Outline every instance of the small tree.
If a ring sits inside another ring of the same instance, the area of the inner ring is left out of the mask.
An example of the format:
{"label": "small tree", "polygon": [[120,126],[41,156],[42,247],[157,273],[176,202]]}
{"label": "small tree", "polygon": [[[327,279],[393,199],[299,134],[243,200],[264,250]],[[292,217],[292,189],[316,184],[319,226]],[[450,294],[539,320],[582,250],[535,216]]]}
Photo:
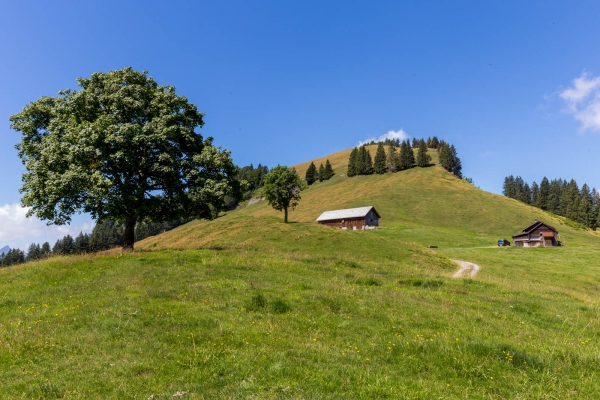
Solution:
{"label": "small tree", "polygon": [[373,164],[370,152],[366,147],[367,146],[362,146],[359,151],[360,169],[359,174],[364,175],[369,175],[373,174]]}
{"label": "small tree", "polygon": [[431,160],[431,156],[428,155],[428,150],[425,143],[424,142],[419,144],[417,156],[416,161],[417,166],[422,167],[427,167],[429,164]]}
{"label": "small tree", "polygon": [[396,145],[392,142],[388,147],[387,162],[387,168],[389,172],[394,172],[396,171],[397,159]]}
{"label": "small tree", "polygon": [[318,180],[318,174],[317,169],[313,162],[312,161],[306,172],[305,176],[306,184],[311,185]]}
{"label": "small tree", "polygon": [[379,142],[376,152],[373,169],[376,174],[381,174],[385,173],[387,169],[386,160],[386,155],[383,143]]}
{"label": "small tree", "polygon": [[318,178],[319,182],[326,180],[325,174],[326,176],[325,169],[325,168],[321,162],[318,172]]}
{"label": "small tree", "polygon": [[404,170],[409,169],[413,167],[415,162],[413,152],[407,140],[406,142],[402,142],[400,152],[399,162],[397,166],[397,170]]}
{"label": "small tree", "polygon": [[301,198],[300,193],[302,189],[302,182],[295,169],[277,165],[264,178],[264,183],[263,192],[267,201],[275,210],[284,211],[284,222],[288,223],[288,209],[293,210]]}
{"label": "small tree", "polygon": [[334,176],[335,174],[331,165],[330,161],[327,158],[325,166],[325,180],[328,180]]}
{"label": "small tree", "polygon": [[355,148],[351,151],[349,158],[348,166],[347,171],[347,175],[348,177],[352,177],[358,175],[357,164],[359,153],[358,155],[358,150],[359,149]]}

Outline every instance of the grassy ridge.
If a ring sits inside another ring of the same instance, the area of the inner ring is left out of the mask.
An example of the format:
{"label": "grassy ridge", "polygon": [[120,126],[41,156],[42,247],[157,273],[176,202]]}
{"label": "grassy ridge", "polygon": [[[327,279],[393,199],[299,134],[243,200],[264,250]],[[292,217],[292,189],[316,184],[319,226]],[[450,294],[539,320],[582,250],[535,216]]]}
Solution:
{"label": "grassy ridge", "polygon": [[[568,226],[568,222],[515,201],[481,191],[435,167],[379,176],[347,178],[343,175],[349,151],[329,156],[337,176],[306,190],[290,224],[281,224],[281,215],[263,202],[239,209],[213,221],[197,221],[139,243],[136,254],[59,258],[0,270],[0,398],[171,398],[178,392],[187,392],[183,398],[553,398],[600,398],[599,283],[600,240],[596,234]],[[383,216],[378,231],[343,231],[319,226],[313,221],[323,210],[373,204]],[[495,241],[519,231],[536,217],[555,225],[568,246],[549,249],[496,248]],[[476,262],[483,268],[473,280],[451,279],[456,267],[450,258]],[[435,252],[425,247],[431,243],[440,246]]]}

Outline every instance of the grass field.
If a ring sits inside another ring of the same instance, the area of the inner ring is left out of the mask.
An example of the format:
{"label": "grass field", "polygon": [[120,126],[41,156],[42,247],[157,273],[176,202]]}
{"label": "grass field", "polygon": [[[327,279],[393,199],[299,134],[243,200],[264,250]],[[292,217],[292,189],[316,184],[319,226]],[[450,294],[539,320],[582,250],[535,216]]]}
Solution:
{"label": "grass field", "polygon": [[[0,398],[171,398],[178,393],[184,398],[415,398],[555,399],[600,397],[599,295],[600,291],[600,237],[565,220],[517,202],[482,191],[436,167],[379,176],[347,178],[343,174],[349,151],[329,156],[337,176],[306,189],[289,225],[282,224],[282,216],[263,202],[236,210],[213,221],[196,221],[139,243],[135,253],[58,258],[0,270]],[[317,225],[314,221],[323,210],[373,204],[382,215],[380,231],[341,231]],[[566,246],[548,249],[497,248],[494,244],[532,223],[535,217],[556,226]],[[457,268],[449,259],[469,260],[482,266],[475,279],[451,279]],[[308,163],[296,167],[302,175]]]}

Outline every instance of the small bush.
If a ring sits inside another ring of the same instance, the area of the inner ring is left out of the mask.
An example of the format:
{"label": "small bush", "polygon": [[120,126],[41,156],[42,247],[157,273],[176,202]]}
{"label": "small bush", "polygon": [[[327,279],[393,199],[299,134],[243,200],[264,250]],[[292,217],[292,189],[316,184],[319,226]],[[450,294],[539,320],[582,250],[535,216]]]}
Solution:
{"label": "small bush", "polygon": [[401,285],[418,287],[425,288],[439,289],[444,284],[444,280],[434,279],[429,279],[426,278],[422,279],[404,279],[397,282]]}
{"label": "small bush", "polygon": [[357,263],[352,261],[346,260],[337,260],[334,265],[337,266],[342,267],[357,268],[361,268],[361,266]]}
{"label": "small bush", "polygon": [[380,286],[382,285],[381,281],[371,277],[367,278],[359,278],[354,282],[357,284],[368,286]]}
{"label": "small bush", "polygon": [[276,300],[272,301],[270,307],[272,311],[273,312],[277,314],[282,314],[287,313],[290,309],[290,307],[284,300],[280,299],[274,299]]}
{"label": "small bush", "polygon": [[249,311],[258,311],[265,308],[267,305],[267,300],[262,294],[258,293],[253,296],[246,306],[246,310]]}

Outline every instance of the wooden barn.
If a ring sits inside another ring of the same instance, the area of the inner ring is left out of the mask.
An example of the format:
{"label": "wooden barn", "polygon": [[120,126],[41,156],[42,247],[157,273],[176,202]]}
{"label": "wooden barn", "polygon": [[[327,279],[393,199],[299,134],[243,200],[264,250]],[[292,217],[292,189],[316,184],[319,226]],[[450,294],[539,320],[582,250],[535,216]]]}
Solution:
{"label": "wooden barn", "polygon": [[557,241],[558,232],[555,228],[536,219],[534,223],[526,228],[520,233],[513,236],[514,244],[515,246],[526,247],[545,247],[558,246],[558,239]]}
{"label": "wooden barn", "polygon": [[323,212],[316,221],[321,224],[342,229],[351,229],[355,230],[360,229],[373,229],[378,226],[378,221],[381,217],[372,205],[371,206],[363,207],[330,211]]}

